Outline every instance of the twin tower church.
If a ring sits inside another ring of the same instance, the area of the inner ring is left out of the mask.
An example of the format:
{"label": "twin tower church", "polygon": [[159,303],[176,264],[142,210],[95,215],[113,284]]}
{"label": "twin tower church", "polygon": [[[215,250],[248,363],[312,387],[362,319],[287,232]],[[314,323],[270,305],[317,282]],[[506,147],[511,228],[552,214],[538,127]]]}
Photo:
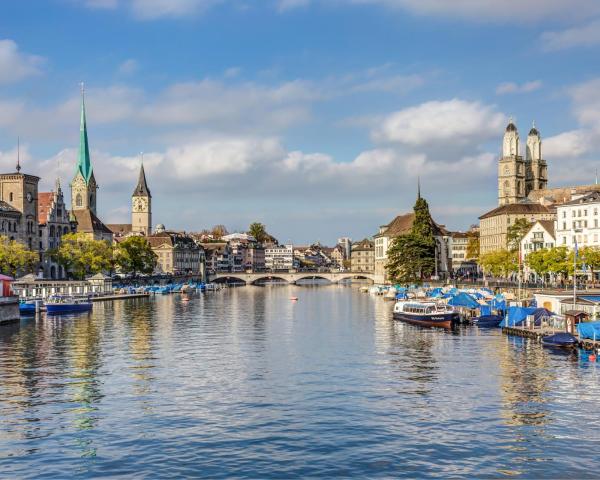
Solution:
{"label": "twin tower church", "polygon": [[77,231],[86,233],[96,239],[112,241],[113,234],[131,233],[145,235],[150,235],[152,230],[151,195],[148,187],[143,164],[140,167],[138,182],[132,195],[132,224],[105,225],[97,216],[97,195],[98,185],[95,178],[90,156],[87,128],[84,96],[82,91],[80,134],[80,142],[77,165],[75,175],[70,185],[71,189],[71,210],[72,220],[77,223]]}

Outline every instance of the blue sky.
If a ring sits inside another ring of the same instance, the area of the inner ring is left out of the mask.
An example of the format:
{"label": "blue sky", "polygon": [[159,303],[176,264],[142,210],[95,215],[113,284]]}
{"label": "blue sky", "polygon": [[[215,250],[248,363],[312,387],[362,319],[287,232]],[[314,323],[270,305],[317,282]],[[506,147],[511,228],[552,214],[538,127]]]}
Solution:
{"label": "blue sky", "polygon": [[412,208],[418,175],[436,220],[452,229],[465,229],[496,204],[496,165],[504,127],[510,114],[516,119],[523,143],[533,119],[542,133],[551,186],[593,182],[600,145],[600,2],[545,0],[229,0],[26,0],[3,3],[0,18],[0,166],[4,172],[14,168],[17,136],[21,136],[24,171],[43,176],[42,189],[50,189],[58,175],[66,186],[73,175],[78,137],[79,82],[84,81],[92,159],[99,185],[99,213],[106,222],[126,222],[141,150],[154,198],[154,221],[176,229],[199,230],[222,222],[231,230],[244,230],[251,221],[262,221],[281,241],[334,243],[340,235],[358,239],[374,234],[379,225]]}

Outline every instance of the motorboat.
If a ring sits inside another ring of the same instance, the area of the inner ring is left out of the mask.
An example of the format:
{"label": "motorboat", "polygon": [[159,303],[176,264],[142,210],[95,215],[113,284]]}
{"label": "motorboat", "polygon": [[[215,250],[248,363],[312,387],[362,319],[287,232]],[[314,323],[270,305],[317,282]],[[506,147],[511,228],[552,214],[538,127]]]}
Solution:
{"label": "motorboat", "polygon": [[441,303],[424,301],[422,302],[411,300],[399,300],[394,304],[393,315],[394,319],[403,321],[419,325],[436,327],[451,328],[453,323],[459,322],[459,313],[451,306]]}
{"label": "motorboat", "polygon": [[48,314],[53,315],[67,313],[72,313],[88,311],[92,311],[92,303],[89,297],[58,296],[50,296],[45,303],[46,310]]}
{"label": "motorboat", "polygon": [[499,326],[503,319],[503,317],[499,315],[482,315],[472,319],[473,324],[479,327],[484,328],[494,328]]}
{"label": "motorboat", "polygon": [[574,348],[577,344],[577,338],[573,335],[567,332],[560,332],[550,335],[544,336],[541,341],[542,345],[549,347],[556,348]]}
{"label": "motorboat", "polygon": [[21,316],[30,316],[35,315],[36,311],[36,300],[21,300],[19,303],[19,311]]}

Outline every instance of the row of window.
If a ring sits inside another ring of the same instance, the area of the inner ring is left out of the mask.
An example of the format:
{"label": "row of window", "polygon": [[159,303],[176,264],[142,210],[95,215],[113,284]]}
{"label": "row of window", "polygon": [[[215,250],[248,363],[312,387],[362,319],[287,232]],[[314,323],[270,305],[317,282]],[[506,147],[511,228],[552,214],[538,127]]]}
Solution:
{"label": "row of window", "polygon": [[[588,228],[588,221],[586,220],[577,220],[572,222],[572,227],[573,229],[582,228]],[[593,228],[598,228],[599,226],[599,221],[598,219],[594,219]],[[562,230],[567,230],[567,222],[563,222],[562,225]]]}
{"label": "row of window", "polygon": [[[585,217],[589,214],[587,209],[580,210],[582,209],[577,209],[579,210],[572,210],[572,217]],[[593,211],[593,215],[596,216],[598,215],[598,208],[594,206]],[[563,209],[563,218],[567,218],[567,211]]]}
{"label": "row of window", "polygon": [[[598,234],[596,233],[592,235],[594,236],[582,235],[577,235],[572,237],[572,244],[575,244],[575,238],[577,241],[578,245],[584,245],[588,243],[588,238],[594,242],[592,243],[598,243]],[[562,239],[562,243],[563,245],[567,245],[567,237],[563,235]]]}

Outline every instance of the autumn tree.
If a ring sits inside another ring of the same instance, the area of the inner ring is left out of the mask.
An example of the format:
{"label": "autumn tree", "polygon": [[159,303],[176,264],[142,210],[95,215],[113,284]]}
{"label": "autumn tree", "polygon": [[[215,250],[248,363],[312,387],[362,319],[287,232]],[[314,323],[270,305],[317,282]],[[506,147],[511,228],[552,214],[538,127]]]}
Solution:
{"label": "autumn tree", "polygon": [[469,260],[478,260],[480,253],[480,235],[478,231],[468,231],[467,234],[468,244],[467,242],[466,258]]}
{"label": "autumn tree", "polygon": [[518,271],[518,262],[517,253],[504,249],[486,253],[480,257],[480,264],[486,272],[491,274],[496,277],[503,277],[505,278]]}
{"label": "autumn tree", "polygon": [[515,252],[519,250],[519,245],[521,241],[530,229],[532,224],[524,218],[516,219],[514,223],[508,227],[507,232],[507,240],[508,250]]}
{"label": "autumn tree", "polygon": [[28,249],[22,244],[5,236],[0,236],[0,271],[9,276],[16,277],[18,273],[34,273],[37,264],[39,260],[38,255],[34,252]]}
{"label": "autumn tree", "polygon": [[139,236],[131,236],[120,242],[115,249],[114,254],[114,259],[116,264],[123,273],[130,273],[134,275],[138,273],[149,274],[153,273],[157,262],[157,256],[152,249],[151,245],[145,237]]}
{"label": "autumn tree", "polygon": [[105,271],[111,271],[113,264],[113,253],[112,248],[109,242],[102,240],[95,240],[83,233],[66,234],[62,237],[60,246],[52,253],[53,258],[77,279],[84,279],[86,275],[91,275]]}

